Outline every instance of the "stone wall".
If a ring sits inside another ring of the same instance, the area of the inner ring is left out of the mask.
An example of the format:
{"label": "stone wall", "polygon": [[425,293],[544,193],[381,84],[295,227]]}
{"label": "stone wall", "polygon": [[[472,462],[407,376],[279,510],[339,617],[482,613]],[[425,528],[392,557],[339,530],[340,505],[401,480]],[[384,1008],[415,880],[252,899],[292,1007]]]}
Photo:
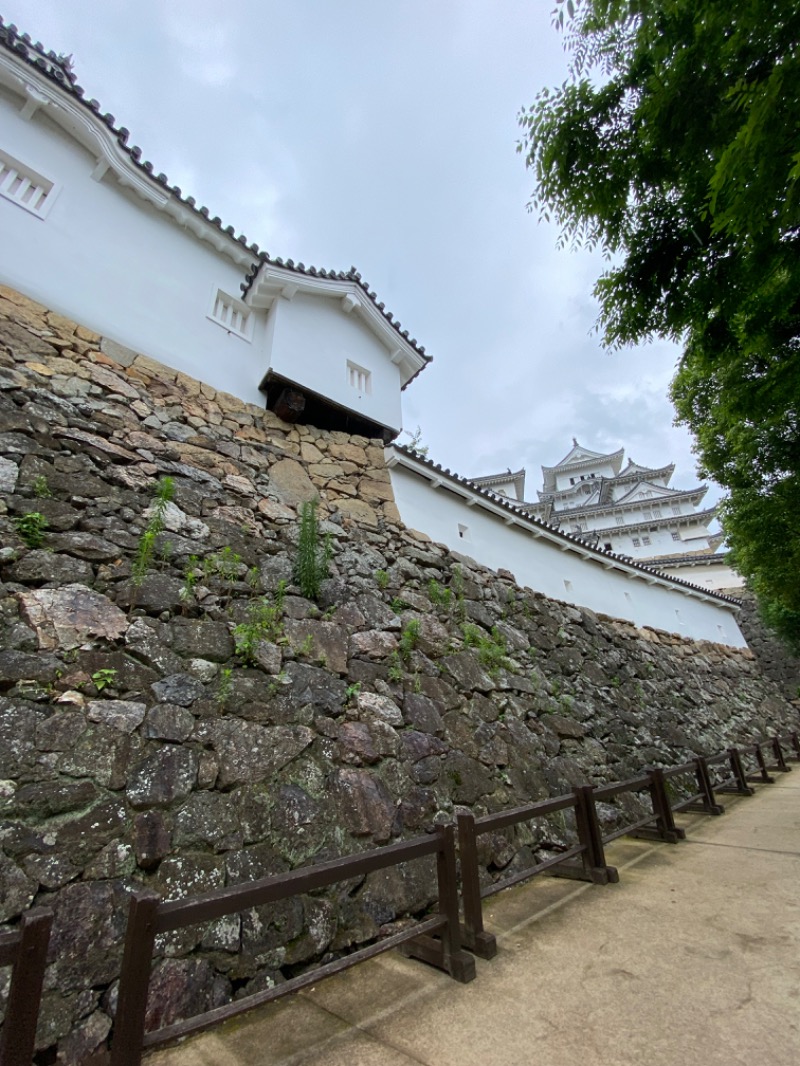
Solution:
{"label": "stone wall", "polygon": [[781,637],[764,622],[760,615],[757,602],[753,594],[746,589],[741,588],[734,590],[724,590],[725,594],[741,600],[742,608],[737,617],[743,635],[756,658],[759,668],[764,675],[774,681],[788,699],[795,700],[800,696],[800,657],[792,653]]}
{"label": "stone wall", "polygon": [[[8,290],[0,290],[0,815],[0,921],[13,923],[31,905],[46,904],[55,910],[54,936],[39,1036],[43,1061],[81,1062],[106,1042],[113,1014],[127,896],[133,884],[148,884],[170,898],[250,879],[423,832],[462,804],[479,814],[569,790],[573,784],[627,777],[649,762],[668,764],[797,721],[797,710],[759,670],[753,654],[637,628],[544,598],[401,527],[379,443],[286,423],[139,356],[118,364],[101,351],[100,338]],[[421,863],[390,876],[381,873],[331,891],[159,940],[149,1021],[156,1025],[291,976],[306,964],[378,935],[433,898],[431,869]],[[329,575],[315,604],[294,583],[299,505],[314,496],[332,550]],[[563,839],[564,824],[544,823],[484,841],[485,877],[492,877]],[[173,481],[174,498],[162,506],[164,531],[145,550],[160,478]]]}

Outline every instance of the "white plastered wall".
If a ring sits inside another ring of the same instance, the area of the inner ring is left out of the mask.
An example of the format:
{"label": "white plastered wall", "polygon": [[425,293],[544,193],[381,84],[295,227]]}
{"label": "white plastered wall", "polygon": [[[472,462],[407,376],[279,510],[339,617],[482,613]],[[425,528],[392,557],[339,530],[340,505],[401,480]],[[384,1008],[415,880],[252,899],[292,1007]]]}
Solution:
{"label": "white plastered wall", "polygon": [[663,573],[690,582],[703,588],[715,591],[726,589],[733,589],[744,588],[744,579],[723,562],[712,564],[707,564],[700,566],[663,566]]}
{"label": "white plastered wall", "polygon": [[639,626],[649,626],[693,639],[701,639],[736,647],[747,646],[738,626],[733,608],[655,580],[635,570],[606,569],[599,560],[559,546],[563,541],[534,536],[528,525],[506,525],[507,515],[494,513],[478,503],[472,506],[442,485],[434,490],[429,479],[400,464],[391,467],[391,479],[397,505],[404,524],[490,568],[511,570],[520,585],[526,585],[549,597],[632,622]]}
{"label": "white plastered wall", "polygon": [[[271,369],[278,374],[372,420],[397,431],[401,428],[401,381],[399,369],[391,362],[389,352],[374,333],[361,321],[356,310],[346,314],[342,309],[341,298],[329,298],[297,292],[291,300],[278,296],[270,310],[270,324],[273,331],[270,358]],[[350,385],[348,362],[369,373],[369,389],[360,391]]]}
{"label": "white plastered wall", "polygon": [[258,386],[266,370],[264,315],[251,314],[249,340],[244,340],[209,319],[217,289],[239,298],[245,269],[197,238],[136,195],[122,188],[110,171],[99,182],[90,177],[97,160],[40,111],[27,121],[19,115],[20,100],[0,90],[0,147],[61,187],[45,220],[0,197],[0,280],[104,336],[250,402],[264,405]]}

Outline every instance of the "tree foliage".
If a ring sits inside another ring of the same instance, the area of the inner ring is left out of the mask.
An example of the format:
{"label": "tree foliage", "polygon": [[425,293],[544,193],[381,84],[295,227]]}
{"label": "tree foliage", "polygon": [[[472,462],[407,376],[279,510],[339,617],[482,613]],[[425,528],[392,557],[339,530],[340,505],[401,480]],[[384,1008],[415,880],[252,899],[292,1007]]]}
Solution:
{"label": "tree foliage", "polygon": [[532,206],[559,223],[562,243],[602,248],[610,263],[596,283],[603,340],[611,347],[642,342],[656,335],[677,340],[685,346],[671,390],[679,419],[693,431],[702,471],[729,490],[722,521],[738,567],[758,593],[767,614],[788,637],[800,642],[800,584],[787,579],[785,560],[800,562],[800,438],[797,431],[800,402],[800,5],[781,0],[565,0],[555,11],[571,54],[570,78],[557,90],[543,90],[521,117],[523,150],[537,181]]}

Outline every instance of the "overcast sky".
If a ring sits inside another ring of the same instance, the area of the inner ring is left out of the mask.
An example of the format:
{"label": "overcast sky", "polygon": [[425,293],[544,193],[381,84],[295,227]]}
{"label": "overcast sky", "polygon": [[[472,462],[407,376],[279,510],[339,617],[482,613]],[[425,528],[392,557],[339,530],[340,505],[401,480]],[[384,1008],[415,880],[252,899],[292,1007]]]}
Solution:
{"label": "overcast sky", "polygon": [[357,268],[382,300],[435,359],[404,395],[405,427],[420,427],[431,458],[467,477],[526,467],[528,499],[541,487],[540,465],[553,465],[568,451],[573,435],[590,448],[609,451],[622,445],[635,461],[652,465],[675,461],[674,485],[689,488],[697,482],[688,433],[672,426],[673,413],[665,393],[679,352],[666,342],[610,354],[592,333],[597,311],[590,291],[603,263],[599,256],[556,250],[557,231],[526,210],[533,183],[517,150],[519,110],[544,86],[560,84],[567,71],[561,36],[551,27],[552,0],[290,0],[0,0],[0,14],[49,48],[73,55],[79,83],[123,124],[157,170],[275,256],[333,269]]}

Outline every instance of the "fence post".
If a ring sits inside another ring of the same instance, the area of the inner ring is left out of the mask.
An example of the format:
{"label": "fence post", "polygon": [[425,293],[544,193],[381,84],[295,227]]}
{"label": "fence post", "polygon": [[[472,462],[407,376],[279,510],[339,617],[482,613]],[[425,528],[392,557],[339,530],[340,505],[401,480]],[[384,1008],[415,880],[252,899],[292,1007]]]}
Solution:
{"label": "fence post", "polygon": [[440,849],[437,854],[437,872],[439,903],[439,911],[447,917],[447,924],[442,934],[443,961],[445,969],[456,980],[462,983],[468,983],[476,977],[475,959],[461,948],[455,843],[455,831],[452,824],[436,826],[440,842]]}
{"label": "fence post", "polygon": [[156,893],[148,890],[140,890],[131,895],[119,989],[118,1001],[111,1047],[110,1066],[140,1066],[155,935],[155,924],[160,898]]}
{"label": "fence post", "polygon": [[461,811],[457,815],[458,840],[461,874],[461,883],[464,918],[462,932],[464,944],[479,957],[489,959],[495,956],[497,951],[496,938],[484,930],[477,849],[477,836],[474,814]]}
{"label": "fence post", "polygon": [[800,761],[800,738],[797,731],[792,731],[786,739],[792,747],[794,752],[793,758]]}
{"label": "fence post", "polygon": [[618,883],[619,877],[617,869],[606,862],[602,835],[597,817],[594,798],[594,786],[574,786],[573,790],[576,798],[576,824],[580,843],[584,846],[583,859],[585,868],[595,883]]}
{"label": "fence post", "polygon": [[774,779],[769,774],[760,741],[754,744],[754,749],[759,768],[759,774],[755,775],[750,779],[754,779],[757,775],[763,783],[774,783]]}
{"label": "fence post", "polygon": [[782,772],[788,772],[792,769],[786,762],[781,746],[779,737],[775,736],[772,740],[772,746],[776,761],[777,769]]}
{"label": "fence post", "polygon": [[19,933],[20,937],[14,962],[2,1033],[0,1037],[0,1062],[5,1066],[30,1066],[35,1052],[35,1040],[48,947],[53,917],[52,912],[46,909],[30,911],[22,917]]}
{"label": "fence post", "polygon": [[753,795],[755,790],[748,785],[746,772],[738,748],[733,747],[728,749],[728,752],[734,785],[730,786],[722,786],[719,791],[731,792],[743,795]]}
{"label": "fence post", "polygon": [[685,831],[676,827],[666,785],[663,768],[654,767],[647,770],[650,781],[648,786],[650,793],[653,810],[656,817],[656,832],[662,840],[671,843],[676,843],[685,837]]}
{"label": "fence post", "polygon": [[722,815],[725,809],[723,805],[717,803],[707,761],[705,757],[700,756],[695,759],[696,776],[702,799],[703,810],[710,815]]}

